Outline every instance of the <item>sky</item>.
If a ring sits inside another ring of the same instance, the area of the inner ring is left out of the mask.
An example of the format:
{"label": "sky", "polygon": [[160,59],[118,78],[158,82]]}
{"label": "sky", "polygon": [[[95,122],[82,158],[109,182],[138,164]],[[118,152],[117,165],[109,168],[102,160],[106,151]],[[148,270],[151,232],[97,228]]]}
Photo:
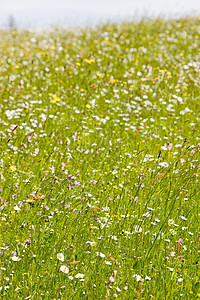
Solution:
{"label": "sky", "polygon": [[8,26],[8,21],[10,14],[14,17],[17,27],[32,28],[43,28],[52,25],[80,25],[95,24],[103,20],[121,20],[128,17],[139,17],[144,16],[151,17],[155,17],[159,15],[163,15],[167,17],[179,16],[194,13],[200,15],[200,0],[0,0],[0,27],[4,27]]}

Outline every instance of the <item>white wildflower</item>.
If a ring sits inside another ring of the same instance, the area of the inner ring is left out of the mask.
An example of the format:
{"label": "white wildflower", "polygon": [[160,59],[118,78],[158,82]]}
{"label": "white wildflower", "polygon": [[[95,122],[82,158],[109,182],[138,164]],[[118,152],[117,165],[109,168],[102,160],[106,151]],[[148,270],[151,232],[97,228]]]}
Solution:
{"label": "white wildflower", "polygon": [[69,268],[66,266],[64,265],[60,267],[60,271],[62,271],[62,272],[67,274],[68,272],[69,274]]}
{"label": "white wildflower", "polygon": [[58,259],[63,262],[64,260],[64,255],[62,253],[58,253],[57,256]]}

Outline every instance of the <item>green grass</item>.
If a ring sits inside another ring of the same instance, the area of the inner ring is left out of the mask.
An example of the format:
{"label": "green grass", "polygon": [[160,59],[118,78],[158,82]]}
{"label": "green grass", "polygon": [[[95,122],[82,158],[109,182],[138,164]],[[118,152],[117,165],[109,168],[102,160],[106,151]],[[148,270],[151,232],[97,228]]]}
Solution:
{"label": "green grass", "polygon": [[160,19],[135,23],[114,24],[72,31],[57,30],[50,32],[0,31],[0,198],[1,202],[0,211],[1,250],[0,289],[1,299],[120,299],[196,299],[200,297],[199,265],[200,217],[199,201],[200,97],[200,18],[187,18],[168,21]]}

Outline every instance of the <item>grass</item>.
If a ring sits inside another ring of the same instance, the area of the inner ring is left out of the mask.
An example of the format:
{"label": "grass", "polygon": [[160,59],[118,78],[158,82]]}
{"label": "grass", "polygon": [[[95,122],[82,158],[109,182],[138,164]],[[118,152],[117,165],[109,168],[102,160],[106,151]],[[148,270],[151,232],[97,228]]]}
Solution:
{"label": "grass", "polygon": [[200,18],[185,18],[168,21],[161,19],[131,23],[105,25],[94,28],[79,29],[74,32],[58,29],[50,32],[0,31],[0,94],[0,198],[1,202],[0,211],[1,248],[0,293],[2,299],[120,299],[196,299],[200,297],[199,265],[199,215],[199,159],[200,139],[199,135],[200,105]]}

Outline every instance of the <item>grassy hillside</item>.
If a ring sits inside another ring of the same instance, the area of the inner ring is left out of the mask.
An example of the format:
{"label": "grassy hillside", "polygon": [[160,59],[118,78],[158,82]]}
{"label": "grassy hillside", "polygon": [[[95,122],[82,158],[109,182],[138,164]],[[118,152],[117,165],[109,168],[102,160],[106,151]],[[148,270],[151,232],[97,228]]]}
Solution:
{"label": "grassy hillside", "polygon": [[47,32],[34,32],[22,31],[0,32],[0,209],[0,262],[0,294],[2,299],[116,299],[197,299],[200,295],[199,269],[200,239],[199,177],[200,161],[200,126],[200,19],[190,18],[167,21],[161,19],[137,23],[117,24],[71,31],[56,30]]}

